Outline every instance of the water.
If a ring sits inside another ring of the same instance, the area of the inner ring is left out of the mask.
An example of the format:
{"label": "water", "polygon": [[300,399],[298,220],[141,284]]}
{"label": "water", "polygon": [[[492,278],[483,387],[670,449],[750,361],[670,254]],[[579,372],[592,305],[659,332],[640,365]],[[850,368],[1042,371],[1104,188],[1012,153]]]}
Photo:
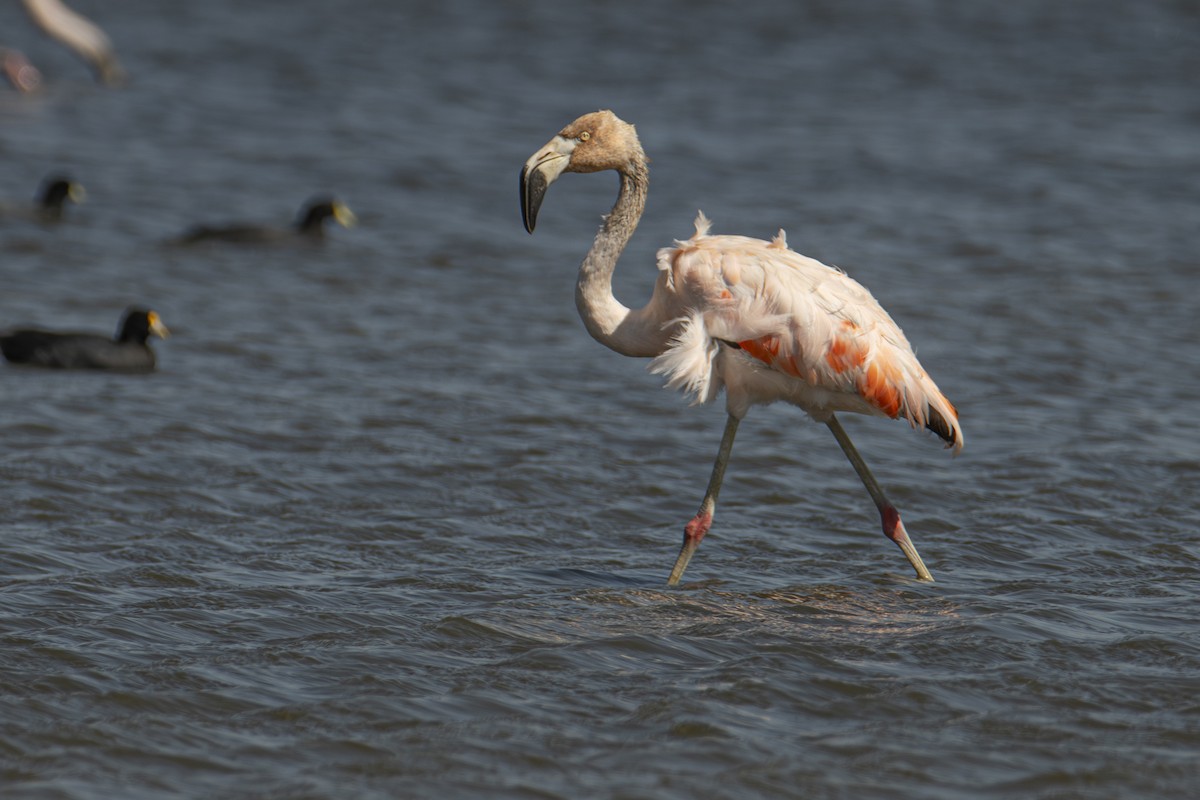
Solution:
{"label": "water", "polygon": [[[0,40],[24,50],[49,79],[40,98],[0,90],[0,184],[7,199],[26,199],[46,172],[69,169],[91,195],[59,228],[0,222],[0,322],[109,330],[129,302],[150,303],[173,330],[152,377],[1,371],[4,513],[0,555],[0,795],[16,798],[579,798],[1107,798],[1188,796],[1200,780],[1200,648],[1193,613],[1200,570],[1196,230],[1200,157],[1200,20],[1192,3],[660,3],[623,11],[609,4],[76,2],[115,39],[133,83],[121,92],[95,88],[77,61],[34,31],[12,3],[0,10]],[[649,211],[617,273],[617,296],[637,305],[653,284],[653,250],[688,233],[697,207],[714,219],[714,230],[769,237],[782,225],[796,249],[849,270],[893,313],[962,415],[968,448],[957,460],[897,422],[846,419],[846,426],[898,504],[937,584],[916,584],[830,436],[791,408],[755,409],[742,427],[715,526],[677,590],[663,587],[684,523],[700,499],[723,424],[722,408],[690,409],[637,363],[589,340],[572,306],[574,271],[616,189],[612,177],[568,176],[551,189],[534,238],[521,229],[515,179],[522,162],[568,120],[600,106],[636,123],[653,162]],[[363,220],[316,248],[171,250],[160,242],[196,221],[285,221],[315,191],[336,191]]]}

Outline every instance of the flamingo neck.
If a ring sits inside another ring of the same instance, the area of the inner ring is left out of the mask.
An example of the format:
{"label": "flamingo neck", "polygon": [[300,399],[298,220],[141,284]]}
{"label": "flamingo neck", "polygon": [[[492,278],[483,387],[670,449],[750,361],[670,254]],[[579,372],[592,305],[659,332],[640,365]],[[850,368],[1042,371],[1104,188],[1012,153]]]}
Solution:
{"label": "flamingo neck", "polygon": [[618,260],[636,229],[644,209],[648,190],[648,169],[644,163],[638,162],[620,172],[620,191],[612,210],[605,218],[580,268],[576,290],[576,305],[588,331],[593,338],[613,350],[624,355],[638,357],[651,357],[663,352],[668,337],[662,329],[662,321],[653,318],[648,309],[633,311],[616,299],[612,290],[612,277]]}

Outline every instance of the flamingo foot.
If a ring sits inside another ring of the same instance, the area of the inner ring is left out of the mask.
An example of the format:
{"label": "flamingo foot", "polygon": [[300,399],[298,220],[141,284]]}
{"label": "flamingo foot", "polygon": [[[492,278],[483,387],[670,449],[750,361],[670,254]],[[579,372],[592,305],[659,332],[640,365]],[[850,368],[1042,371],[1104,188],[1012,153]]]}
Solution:
{"label": "flamingo foot", "polygon": [[898,545],[915,570],[919,580],[930,582],[935,581],[923,562],[914,544],[909,537],[897,510],[889,505],[881,510],[881,516],[883,531],[886,536]]}
{"label": "flamingo foot", "polygon": [[697,548],[712,524],[713,516],[711,512],[699,512],[685,527],[683,543],[678,557],[668,579],[668,585],[677,585]]}
{"label": "flamingo foot", "polygon": [[27,93],[35,92],[41,85],[42,81],[41,73],[18,51],[0,48],[0,68],[11,84],[17,91]]}

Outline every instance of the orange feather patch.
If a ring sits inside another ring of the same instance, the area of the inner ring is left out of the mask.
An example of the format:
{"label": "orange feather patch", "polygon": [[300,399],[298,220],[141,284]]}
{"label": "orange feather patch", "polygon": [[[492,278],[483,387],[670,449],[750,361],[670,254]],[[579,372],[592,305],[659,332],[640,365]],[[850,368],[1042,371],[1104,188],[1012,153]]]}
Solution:
{"label": "orange feather patch", "polygon": [[741,341],[737,342],[743,350],[753,357],[769,365],[773,363],[778,354],[780,346],[779,337],[771,335],[758,339]]}
{"label": "orange feather patch", "polygon": [[858,380],[858,388],[861,396],[881,410],[890,417],[895,418],[899,415],[901,406],[900,391],[896,388],[899,384],[899,375],[895,367],[884,359],[870,362]]}
{"label": "orange feather patch", "polygon": [[776,335],[768,335],[758,339],[741,341],[737,344],[748,354],[769,366],[775,367],[786,374],[803,379],[805,374],[802,367],[794,355],[782,359],[779,355],[781,344],[780,338]]}
{"label": "orange feather patch", "polygon": [[835,336],[825,356],[826,361],[835,372],[841,373],[850,369],[861,368],[866,360],[866,350],[858,340]]}
{"label": "orange feather patch", "polygon": [[[892,418],[899,417],[902,403],[900,372],[895,365],[878,355],[868,363],[866,348],[854,338],[835,336],[825,357],[826,361],[835,372],[842,373],[851,370],[860,370],[856,388],[860,396]],[[781,341],[777,335],[769,335],[756,339],[739,341],[738,345],[750,356],[791,376],[804,379],[805,371],[795,356],[780,358]],[[843,325],[848,329],[858,329],[853,323],[847,322]]]}

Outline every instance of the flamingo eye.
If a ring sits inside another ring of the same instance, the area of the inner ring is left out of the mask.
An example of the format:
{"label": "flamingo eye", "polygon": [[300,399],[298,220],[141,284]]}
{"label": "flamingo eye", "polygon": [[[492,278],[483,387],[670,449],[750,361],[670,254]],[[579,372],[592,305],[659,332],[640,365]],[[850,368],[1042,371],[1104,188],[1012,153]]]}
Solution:
{"label": "flamingo eye", "polygon": [[578,137],[579,141],[584,142],[588,141],[591,137],[590,132],[586,131],[582,131]]}

